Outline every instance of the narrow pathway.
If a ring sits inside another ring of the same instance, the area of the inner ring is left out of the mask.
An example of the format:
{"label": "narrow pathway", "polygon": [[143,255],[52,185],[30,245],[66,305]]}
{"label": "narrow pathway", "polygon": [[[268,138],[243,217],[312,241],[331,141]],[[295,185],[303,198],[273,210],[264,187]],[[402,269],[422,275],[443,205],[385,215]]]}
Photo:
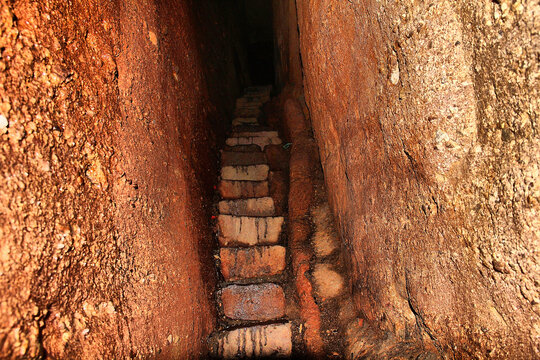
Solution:
{"label": "narrow pathway", "polygon": [[282,142],[277,132],[258,123],[262,104],[269,100],[271,87],[256,87],[246,89],[244,97],[237,100],[233,130],[222,152],[220,181],[218,189],[221,199],[218,204],[217,233],[219,244],[218,265],[222,278],[217,294],[218,311],[221,319],[221,328],[213,337],[213,357],[228,359],[242,357],[287,357],[291,355],[293,346],[293,336],[292,325],[286,316],[287,298],[284,283],[286,268],[286,248],[283,243],[284,216],[272,196],[271,169],[265,147],[278,145]]}

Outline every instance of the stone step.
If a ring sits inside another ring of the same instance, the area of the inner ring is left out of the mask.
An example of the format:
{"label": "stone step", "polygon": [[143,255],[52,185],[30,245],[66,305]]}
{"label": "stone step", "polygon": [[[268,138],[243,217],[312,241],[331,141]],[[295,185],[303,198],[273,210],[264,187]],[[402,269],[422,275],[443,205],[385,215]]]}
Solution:
{"label": "stone step", "polygon": [[247,285],[231,285],[222,289],[220,293],[223,312],[225,316],[231,319],[236,320],[263,321],[276,320],[285,316],[285,295],[282,287],[272,283],[263,283],[265,284]]}
{"label": "stone step", "polygon": [[255,181],[260,181],[267,180],[269,171],[269,166],[266,164],[258,164],[260,165],[237,166],[226,166],[222,167],[221,172],[221,179],[226,180],[232,180]]}
{"label": "stone step", "polygon": [[252,144],[250,145],[243,145],[231,146],[225,145],[222,151],[233,152],[262,152],[261,148],[257,145]]}
{"label": "stone step", "polygon": [[233,133],[236,132],[244,132],[244,131],[248,132],[253,131],[251,132],[266,131],[270,131],[274,130],[269,126],[263,125],[252,125],[246,124],[248,125],[244,125],[234,126],[232,129]]}
{"label": "stone step", "polygon": [[261,106],[261,104],[259,101],[256,101],[252,102],[247,102],[239,103],[237,102],[235,109],[238,110],[259,110]]}
{"label": "stone step", "polygon": [[219,241],[220,245],[224,247],[231,246],[242,246],[265,245],[270,245],[278,243],[284,219],[283,217],[252,217],[244,216],[218,215]]}
{"label": "stone step", "polygon": [[231,137],[226,140],[226,144],[229,146],[246,145],[251,145],[249,144],[258,145],[263,151],[266,146],[271,144],[278,145],[282,143],[282,140],[278,137],[270,137],[254,136],[249,137]]}
{"label": "stone step", "polygon": [[261,137],[274,138],[278,138],[279,136],[277,131],[233,131],[233,132],[230,137]]}
{"label": "stone step", "polygon": [[255,152],[249,152],[227,151],[223,151],[221,154],[221,166],[242,166],[251,165],[266,164],[267,162],[266,157],[264,153],[259,151]]}
{"label": "stone step", "polygon": [[269,185],[268,181],[235,181],[223,180],[219,182],[218,188],[220,195],[223,199],[255,198],[260,197],[265,197],[269,195]]}
{"label": "stone step", "polygon": [[272,85],[266,85],[262,86],[254,86],[248,87],[244,89],[244,94],[263,94],[268,95],[271,93],[272,89]]}
{"label": "stone step", "polygon": [[[259,108],[251,109],[244,109],[240,108],[235,110],[234,115],[239,118],[248,118],[257,117],[261,115],[261,111]],[[233,125],[234,127],[234,122]]]}
{"label": "stone step", "polygon": [[220,214],[239,216],[251,216],[266,217],[275,215],[275,211],[274,200],[270,197],[261,197],[257,198],[253,198],[232,200],[224,200],[219,202],[218,206]]}
{"label": "stone step", "polygon": [[283,323],[281,324],[273,324],[241,328],[229,331],[224,331],[218,334],[214,350],[216,356],[226,359],[233,359],[249,357],[289,357],[292,352],[292,332],[290,323]]}
{"label": "stone step", "polygon": [[241,99],[245,102],[244,103],[256,104],[255,103],[262,105],[261,106],[263,105],[270,100],[270,95],[264,94],[248,94],[244,95]]}
{"label": "stone step", "polygon": [[264,104],[263,103],[260,97],[259,97],[245,96],[247,97],[238,98],[236,101],[236,108],[248,106],[246,107],[260,107]]}
{"label": "stone step", "polygon": [[247,116],[249,117],[236,117],[232,122],[232,126],[236,126],[247,125],[251,124],[252,125],[257,125],[259,124],[257,118],[257,117],[250,116],[252,117]]}
{"label": "stone step", "polygon": [[285,247],[278,245],[272,246],[256,246],[248,248],[221,248],[219,252],[221,272],[225,281],[238,281],[238,280],[272,276],[277,275],[283,272],[286,266],[286,251]]}

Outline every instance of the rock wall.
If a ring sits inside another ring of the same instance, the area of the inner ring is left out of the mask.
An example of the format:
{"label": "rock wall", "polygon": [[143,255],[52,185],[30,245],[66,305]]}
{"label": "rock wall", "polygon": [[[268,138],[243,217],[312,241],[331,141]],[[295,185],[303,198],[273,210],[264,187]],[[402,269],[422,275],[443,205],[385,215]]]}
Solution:
{"label": "rock wall", "polygon": [[303,85],[303,81],[300,55],[298,25],[295,0],[272,0],[273,11],[275,55],[275,60],[276,84],[279,90],[288,85],[293,88],[301,90]]}
{"label": "rock wall", "polygon": [[538,131],[539,68],[538,64],[540,7],[537,3],[520,1],[475,2],[459,1],[394,2],[380,1],[296,0],[306,100],[310,112],[332,206],[347,253],[356,308],[366,320],[406,341],[413,340],[448,357],[467,358],[531,358],[540,356],[539,234],[539,163],[540,147]]}
{"label": "rock wall", "polygon": [[239,88],[236,80],[242,64],[233,18],[235,9],[231,3],[178,0],[166,2],[150,1],[0,1],[0,282],[0,358],[123,358],[155,356],[198,359],[204,351],[204,337],[213,329],[214,317],[210,296],[215,280],[211,256],[212,236],[208,218],[216,167],[215,148]]}

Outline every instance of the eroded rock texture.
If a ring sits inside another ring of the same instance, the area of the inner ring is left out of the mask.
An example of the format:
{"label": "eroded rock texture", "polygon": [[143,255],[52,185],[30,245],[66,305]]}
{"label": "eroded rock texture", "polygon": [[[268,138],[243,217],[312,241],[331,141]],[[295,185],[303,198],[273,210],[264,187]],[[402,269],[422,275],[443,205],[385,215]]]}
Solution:
{"label": "eroded rock texture", "polygon": [[0,357],[109,358],[147,357],[160,352],[163,357],[196,358],[204,351],[204,338],[213,328],[214,317],[210,294],[214,286],[214,272],[210,249],[212,238],[207,208],[216,172],[215,133],[210,129],[224,129],[220,121],[231,111],[238,88],[233,52],[236,42],[231,16],[235,9],[216,2],[176,1],[1,1],[0,11]]}
{"label": "eroded rock texture", "polygon": [[356,308],[369,320],[407,340],[423,341],[427,348],[458,357],[531,358],[539,356],[540,306],[538,258],[540,222],[538,217],[540,189],[539,178],[538,92],[539,4],[529,1],[372,1],[298,0],[297,5],[305,91],[333,209],[337,216],[340,232],[348,253]]}

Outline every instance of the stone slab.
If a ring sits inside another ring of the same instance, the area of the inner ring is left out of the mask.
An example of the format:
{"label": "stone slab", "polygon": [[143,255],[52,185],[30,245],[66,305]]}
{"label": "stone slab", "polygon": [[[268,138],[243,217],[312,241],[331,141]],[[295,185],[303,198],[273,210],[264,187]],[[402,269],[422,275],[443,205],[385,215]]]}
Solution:
{"label": "stone slab", "polygon": [[279,137],[278,132],[276,131],[267,130],[265,131],[235,131],[233,132],[231,137],[260,137],[275,138]]}
{"label": "stone slab", "polygon": [[277,137],[270,137],[254,136],[249,137],[231,137],[226,140],[226,144],[230,146],[245,145],[251,145],[249,144],[258,145],[263,151],[266,146],[271,144],[278,145],[282,143],[281,139]]}
{"label": "stone slab", "polygon": [[229,331],[224,331],[218,335],[217,346],[217,356],[226,359],[233,359],[249,357],[289,357],[292,352],[292,332],[290,323],[284,323],[282,324],[273,324],[241,328]]}
{"label": "stone slab", "polygon": [[285,295],[282,287],[276,284],[270,283],[265,284],[245,285],[231,285],[224,288],[220,291],[223,312],[226,317],[236,320],[265,321],[276,320],[285,316]]}
{"label": "stone slab", "polygon": [[221,180],[218,186],[218,189],[220,194],[223,199],[233,199],[248,198],[265,197],[269,195],[269,185],[268,181],[237,181]]}
{"label": "stone slab", "polygon": [[221,246],[225,247],[230,246],[243,246],[268,245],[277,244],[279,240],[279,236],[281,232],[284,219],[283,217],[252,217],[242,216],[220,215],[218,217],[219,241]]}
{"label": "stone slab", "polygon": [[261,148],[257,145],[250,144],[252,145],[243,145],[231,146],[225,145],[223,149],[223,151],[230,152],[261,152]]}
{"label": "stone slab", "polygon": [[[254,109],[248,108],[240,108],[235,110],[234,115],[239,118],[246,118],[257,117],[261,115],[261,110],[258,108]],[[233,125],[234,127],[234,122]]]}
{"label": "stone slab", "polygon": [[269,171],[269,166],[265,164],[258,164],[260,165],[236,166],[226,166],[222,167],[221,172],[221,179],[226,180],[258,181],[263,181],[267,179]]}
{"label": "stone slab", "polygon": [[266,217],[275,215],[275,209],[273,197],[261,197],[259,198],[254,198],[220,201],[218,205],[220,215],[221,214],[239,216],[253,216]]}
{"label": "stone slab", "polygon": [[283,272],[286,266],[286,248],[278,244],[273,246],[258,246],[247,248],[224,248],[220,249],[220,268],[225,281],[233,281],[278,275]]}
{"label": "stone slab", "polygon": [[258,125],[258,121],[256,117],[250,116],[252,117],[238,117],[232,120],[232,126],[251,125]]}
{"label": "stone slab", "polygon": [[221,154],[221,166],[244,166],[251,165],[266,164],[267,162],[265,154],[259,151],[255,152],[249,152],[227,151],[223,151]]}

